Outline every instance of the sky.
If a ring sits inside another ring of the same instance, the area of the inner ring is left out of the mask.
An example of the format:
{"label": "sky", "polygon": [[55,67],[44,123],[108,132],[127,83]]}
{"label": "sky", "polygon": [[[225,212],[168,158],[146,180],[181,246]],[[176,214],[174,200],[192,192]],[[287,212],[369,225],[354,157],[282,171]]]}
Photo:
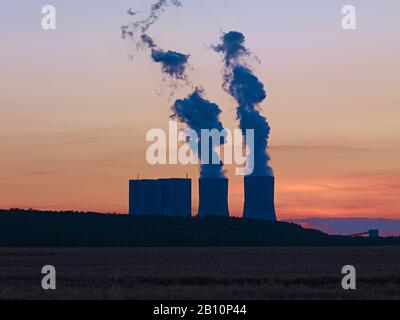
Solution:
{"label": "sky", "polygon": [[[218,42],[222,32],[236,30],[245,34],[248,47],[261,61],[252,69],[264,84],[268,95],[261,108],[271,127],[269,151],[276,181],[276,206],[278,219],[317,217],[375,217],[400,218],[399,192],[400,188],[400,41],[400,2],[396,0],[330,1],[305,0],[247,1],[223,0],[183,0],[183,8],[169,7],[149,32],[161,47],[190,54],[190,80],[204,87],[206,98],[218,104],[223,111],[221,118],[226,128],[236,129],[235,102],[221,87],[222,71],[221,57],[209,48]],[[74,210],[125,213],[128,209],[128,180],[134,178],[183,177],[188,173],[193,180],[193,212],[197,207],[197,188],[198,168],[194,166],[171,165],[153,166],[146,163],[146,132],[153,128],[167,128],[172,102],[168,88],[163,85],[160,67],[152,63],[145,52],[137,52],[132,42],[121,40],[120,26],[131,21],[125,12],[129,8],[146,12],[152,1],[137,0],[93,1],[62,1],[0,0],[0,7],[0,178],[0,208],[30,208],[52,210]],[[230,180],[230,213],[236,216],[241,216],[243,199],[243,177],[235,176],[234,167],[227,165],[225,169]],[[57,11],[57,29],[49,31],[41,28],[41,8],[48,3],[54,5]],[[350,3],[357,9],[357,30],[343,30],[341,26],[341,7]],[[174,93],[173,99],[185,97],[190,88],[182,87]]]}

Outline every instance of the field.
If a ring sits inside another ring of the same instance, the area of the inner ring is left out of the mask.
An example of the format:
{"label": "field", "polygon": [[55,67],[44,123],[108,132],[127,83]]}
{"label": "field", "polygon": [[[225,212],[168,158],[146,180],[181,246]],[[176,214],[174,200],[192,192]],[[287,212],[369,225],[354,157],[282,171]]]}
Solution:
{"label": "field", "polygon": [[[321,247],[273,248],[91,248],[84,249],[52,248],[46,249],[0,248],[0,299],[400,299],[400,247]],[[357,270],[357,290],[349,292],[341,289],[341,267],[347,264],[353,264]],[[57,289],[52,291],[41,290],[41,267],[48,264],[55,265],[57,272]]]}

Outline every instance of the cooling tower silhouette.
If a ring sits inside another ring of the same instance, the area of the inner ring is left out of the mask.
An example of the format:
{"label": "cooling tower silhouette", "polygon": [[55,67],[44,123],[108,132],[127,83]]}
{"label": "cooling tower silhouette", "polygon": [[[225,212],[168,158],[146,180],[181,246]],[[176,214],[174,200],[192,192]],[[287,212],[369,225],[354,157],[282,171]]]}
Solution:
{"label": "cooling tower silhouette", "polygon": [[198,214],[200,217],[211,216],[222,216],[229,217],[228,202],[228,179],[224,178],[199,178],[199,205]]}
{"label": "cooling tower silhouette", "polygon": [[159,179],[160,186],[161,190],[162,198],[161,214],[164,215],[170,216],[191,217],[191,179],[178,179]]}
{"label": "cooling tower silhouette", "polygon": [[245,218],[259,219],[272,220],[276,221],[276,216],[274,202],[274,185],[275,181],[274,177],[268,176],[245,176],[244,179],[244,190],[245,196],[243,216]]}

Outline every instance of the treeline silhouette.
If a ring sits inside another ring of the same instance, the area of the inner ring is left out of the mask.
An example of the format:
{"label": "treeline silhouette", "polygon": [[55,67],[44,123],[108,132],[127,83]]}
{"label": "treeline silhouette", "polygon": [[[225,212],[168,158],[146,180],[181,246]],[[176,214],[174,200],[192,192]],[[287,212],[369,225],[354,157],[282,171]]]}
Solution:
{"label": "treeline silhouette", "polygon": [[0,210],[0,247],[150,247],[160,247],[175,246],[180,247],[197,246],[341,246],[388,245],[400,245],[400,237],[376,238],[353,238],[341,236],[330,236],[318,230],[305,229],[296,224],[291,223],[235,218],[212,217],[202,218],[181,218],[157,216],[133,216],[121,214],[104,214],[84,212],[54,212],[30,210],[13,209],[9,210]]}

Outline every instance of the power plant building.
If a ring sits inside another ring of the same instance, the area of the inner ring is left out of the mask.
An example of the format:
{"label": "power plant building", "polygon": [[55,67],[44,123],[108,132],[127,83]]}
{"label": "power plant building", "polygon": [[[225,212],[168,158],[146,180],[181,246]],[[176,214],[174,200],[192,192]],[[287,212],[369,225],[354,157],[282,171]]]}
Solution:
{"label": "power plant building", "polygon": [[191,217],[191,179],[180,179],[177,178],[173,179],[158,179],[160,185],[161,193],[161,215],[171,216]]}
{"label": "power plant building", "polygon": [[191,217],[191,179],[160,179],[154,180],[144,179],[142,180],[129,180],[129,213],[133,215],[150,215],[148,216],[161,215]]}
{"label": "power plant building", "polygon": [[159,215],[161,211],[161,203],[162,195],[161,195],[159,182],[156,180],[142,179],[144,180],[131,180],[129,183],[129,213],[136,215]]}

